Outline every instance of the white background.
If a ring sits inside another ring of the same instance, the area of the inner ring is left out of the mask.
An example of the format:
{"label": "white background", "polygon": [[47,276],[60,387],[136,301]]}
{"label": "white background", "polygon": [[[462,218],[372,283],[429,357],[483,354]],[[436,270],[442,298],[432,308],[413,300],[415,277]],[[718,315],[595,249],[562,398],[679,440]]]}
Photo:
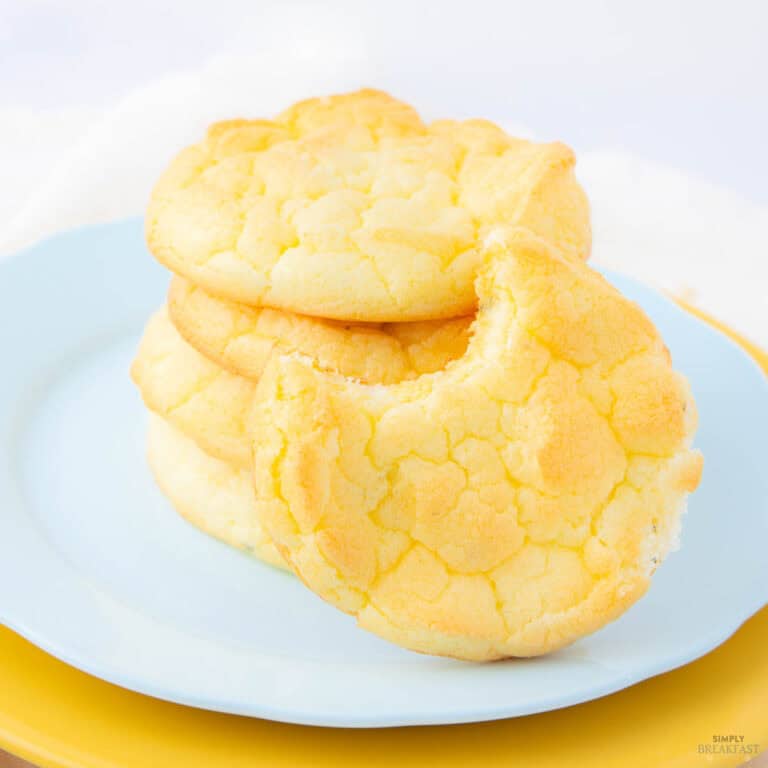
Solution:
{"label": "white background", "polygon": [[313,48],[323,52],[329,43],[346,48],[351,63],[362,57],[368,61],[358,81],[388,86],[426,108],[504,117],[523,122],[542,135],[562,138],[579,148],[625,146],[643,156],[687,169],[739,190],[757,200],[768,202],[768,4],[762,0],[718,0],[620,2],[528,0],[524,2],[420,2],[414,0],[371,3],[326,1],[311,3],[214,0],[204,3],[137,0],[123,3],[100,0],[0,0],[0,96],[3,107],[43,109],[60,114],[72,108],[104,109],[133,89],[173,70],[193,68],[210,56],[252,53],[277,46],[306,58]]}
{"label": "white background", "polygon": [[[565,140],[582,157],[581,174],[593,199],[598,234],[608,243],[595,256],[678,293],[686,293],[746,331],[768,337],[768,3],[763,0],[603,2],[597,0],[453,1],[323,2],[177,2],[70,0],[0,0],[0,250],[8,251],[58,229],[141,211],[152,182],[175,149],[199,136],[207,122],[220,117],[268,115],[303,96],[365,85],[380,86],[414,103],[426,116],[482,116],[523,127],[536,138]],[[699,253],[682,253],[673,236],[665,253],[641,253],[642,227],[673,225],[693,236]],[[646,175],[644,168],[678,168],[685,174]],[[633,221],[632,210],[642,203],[644,221]],[[648,220],[647,210],[655,204],[659,215]],[[609,166],[616,194],[607,182]]]}

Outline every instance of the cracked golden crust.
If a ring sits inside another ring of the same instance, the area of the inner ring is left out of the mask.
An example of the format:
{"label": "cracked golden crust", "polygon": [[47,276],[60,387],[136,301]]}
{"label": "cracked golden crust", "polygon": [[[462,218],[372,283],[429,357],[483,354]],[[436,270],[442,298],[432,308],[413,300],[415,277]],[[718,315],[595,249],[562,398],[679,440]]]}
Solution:
{"label": "cracked golden crust", "polygon": [[[255,391],[255,380],[233,373],[212,360],[185,340],[171,321],[166,307],[150,318],[130,372],[147,407],[190,437],[207,453],[236,467],[251,468],[251,441],[247,428],[248,407]],[[355,348],[346,349],[335,331],[330,344],[324,334],[308,332],[301,338],[303,323],[293,326],[292,337],[284,336],[281,341],[268,344],[281,350],[297,348],[324,366],[345,365],[348,372],[359,366],[365,367],[372,381],[377,373],[386,381],[397,380],[397,374],[413,375],[413,366],[435,370],[438,363],[460,356],[467,344],[469,321],[461,320],[413,324],[422,328],[411,329],[401,324],[397,331],[398,344],[403,353],[400,358],[382,352],[378,359],[359,357]],[[260,366],[255,355],[251,359],[254,375],[265,366],[269,353],[266,349],[259,352]],[[409,371],[404,365],[389,372],[383,368],[387,359],[401,360],[411,360]],[[387,347],[379,340],[368,345],[379,350]],[[369,336],[362,332],[346,340],[351,344],[360,336]],[[434,325],[432,334],[424,333],[423,326]],[[259,344],[254,333],[249,350]],[[269,330],[278,334],[280,329],[273,324]],[[210,352],[205,344],[199,345],[205,353]],[[250,328],[249,321],[241,319],[246,327]]]}
{"label": "cracked golden crust", "polygon": [[185,279],[174,275],[168,295],[168,310],[173,323],[186,341],[219,365],[233,373],[255,380],[259,378],[272,352],[305,354],[316,360],[319,367],[370,383],[390,384],[442,369],[450,360],[460,357],[466,349],[471,321],[470,317],[408,323],[373,324],[351,323],[310,317],[268,308],[257,308],[217,298]]}
{"label": "cracked golden crust", "polygon": [[477,660],[542,654],[562,646],[616,618],[645,592],[652,572],[673,544],[685,496],[698,485],[702,456],[689,448],[696,423],[695,406],[685,379],[675,372],[659,334],[643,312],[584,264],[564,257],[529,232],[499,231],[489,238],[487,267],[476,281],[480,308],[467,353],[444,370],[393,386],[369,386],[318,370],[309,360],[295,356],[274,356],[257,386],[250,426],[254,439],[254,481],[260,518],[300,578],[324,599],[355,616],[363,627],[413,650]]}
{"label": "cracked golden crust", "polygon": [[274,566],[289,571],[288,566],[259,522],[256,514],[254,494],[249,470],[235,468],[204,453],[196,443],[158,416],[151,414],[147,439],[148,462],[158,485],[179,514],[199,529]]}
{"label": "cracked golden crust", "polygon": [[255,388],[255,382],[228,372],[208,359],[184,341],[171,322],[165,306],[149,320],[131,369],[131,375],[147,407],[197,443],[206,453],[237,468],[246,469],[251,468],[251,446],[245,420]]}
{"label": "cracked golden crust", "polygon": [[397,321],[447,318],[471,314],[475,310],[474,277],[483,259],[482,239],[498,224],[526,226],[575,258],[587,258],[591,241],[588,200],[574,177],[574,154],[562,144],[538,144],[509,137],[495,125],[484,120],[422,122],[413,109],[381,92],[367,90],[299,103],[273,120],[235,120],[213,125],[204,141],[181,152],[161,177],[153,193],[145,221],[149,250],[166,266],[217,295],[254,306],[268,306],[313,316],[360,321]]}

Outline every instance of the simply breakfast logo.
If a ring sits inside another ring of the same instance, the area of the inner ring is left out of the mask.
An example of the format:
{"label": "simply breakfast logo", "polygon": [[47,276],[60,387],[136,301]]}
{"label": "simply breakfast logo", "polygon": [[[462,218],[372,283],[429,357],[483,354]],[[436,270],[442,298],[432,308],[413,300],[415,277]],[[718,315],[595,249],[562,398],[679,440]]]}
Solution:
{"label": "simply breakfast logo", "polygon": [[698,746],[698,753],[710,755],[742,755],[746,757],[754,757],[760,753],[760,745],[757,743],[748,743],[744,734],[713,734],[710,742],[706,743],[700,743]]}

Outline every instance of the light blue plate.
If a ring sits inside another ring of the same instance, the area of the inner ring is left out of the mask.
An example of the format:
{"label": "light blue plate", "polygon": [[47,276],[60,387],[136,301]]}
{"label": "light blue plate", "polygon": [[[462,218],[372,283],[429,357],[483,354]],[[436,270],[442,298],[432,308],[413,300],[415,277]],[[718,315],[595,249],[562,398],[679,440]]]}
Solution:
{"label": "light blue plate", "polygon": [[128,688],[194,706],[297,723],[339,726],[383,726],[466,722],[521,715],[566,706],[607,694],[695,659],[721,643],[768,599],[768,383],[754,362],[731,341],[639,283],[611,273],[610,280],[648,311],[670,345],[676,366],[690,378],[701,414],[698,444],[706,456],[704,478],[684,520],[682,549],[661,566],[647,595],[616,623],[547,658],[475,665],[408,653],[356,628],[352,620],[320,601],[294,579],[212,540],[179,519],[154,486],[144,460],[144,410],[128,378],[128,366],[145,319],[163,300],[168,277],[145,252],[139,220],[62,234],[0,264],[0,620],[52,654],[81,669]]}

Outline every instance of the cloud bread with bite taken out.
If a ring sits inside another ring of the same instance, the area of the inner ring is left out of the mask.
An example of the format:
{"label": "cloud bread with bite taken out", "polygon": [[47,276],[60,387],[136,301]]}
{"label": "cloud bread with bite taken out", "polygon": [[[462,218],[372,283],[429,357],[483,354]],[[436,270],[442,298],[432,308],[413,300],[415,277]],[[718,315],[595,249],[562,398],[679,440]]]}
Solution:
{"label": "cloud bread with bite taken out", "polygon": [[184,518],[203,531],[274,566],[287,570],[288,566],[258,521],[250,473],[246,470],[233,468],[227,463],[209,456],[192,440],[157,415],[151,414],[147,442],[148,462],[158,485],[174,507]]}
{"label": "cloud bread with bite taken out", "polygon": [[302,314],[345,320],[388,322],[449,318],[471,314],[475,308],[474,278],[483,258],[482,241],[498,224],[526,226],[572,258],[587,258],[591,241],[588,200],[574,176],[574,153],[561,143],[539,144],[510,137],[495,124],[483,120],[423,122],[412,108],[380,91],[363,91],[299,102],[273,120],[235,120],[214,124],[203,141],[182,151],[164,173],[153,191],[145,223],[150,252],[164,265],[216,295],[253,306],[267,306]]}
{"label": "cloud bread with bite taken out", "polygon": [[[349,373],[364,372],[368,375],[359,378],[374,380],[378,374],[386,381],[398,381],[397,375],[413,376],[416,369],[435,370],[439,364],[460,356],[467,346],[469,319],[412,324],[417,328],[402,327],[392,336],[399,352],[387,342],[388,334],[377,330],[372,341],[367,331],[322,330],[311,318],[283,319],[268,322],[269,331],[280,335],[283,322],[287,326],[282,336],[259,342],[262,329],[258,321],[259,309],[249,314],[238,309],[221,308],[229,316],[234,311],[242,334],[209,330],[204,332],[210,341],[217,334],[221,340],[250,336],[250,341],[237,352],[230,350],[245,366],[245,352],[255,354],[248,357],[254,380],[232,373],[201,353],[184,339],[169,318],[168,308],[164,307],[149,320],[130,373],[147,407],[197,442],[205,452],[238,468],[251,468],[251,444],[246,419],[258,372],[263,369],[273,347],[279,350],[299,350],[317,360],[319,365],[338,366]],[[365,349],[372,349],[376,354],[365,357]],[[359,336],[361,349],[353,347]],[[394,363],[388,371],[385,366],[387,361]]]}
{"label": "cloud bread with bite taken out", "polygon": [[668,352],[650,319],[597,273],[526,231],[501,229],[490,234],[476,286],[480,307],[467,353],[441,371],[395,385],[367,385],[319,370],[308,357],[275,354],[258,384],[249,423],[254,445],[254,485],[259,516],[280,551],[307,585],[325,600],[357,617],[360,626],[409,649],[471,660],[540,655],[561,647],[615,619],[646,591],[652,573],[674,544],[685,499],[698,485],[703,459],[690,446],[696,425],[696,409],[686,380],[673,370]]}

